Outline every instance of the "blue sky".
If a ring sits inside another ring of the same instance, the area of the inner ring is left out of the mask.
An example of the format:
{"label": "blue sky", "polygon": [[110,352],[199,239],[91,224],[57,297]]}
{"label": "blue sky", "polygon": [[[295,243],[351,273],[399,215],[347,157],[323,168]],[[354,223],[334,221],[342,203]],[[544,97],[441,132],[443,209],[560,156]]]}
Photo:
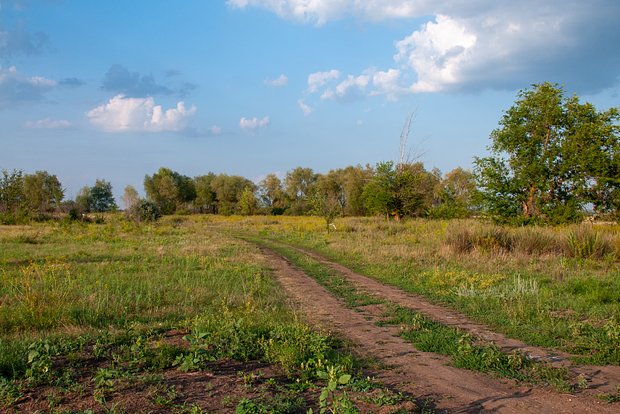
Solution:
{"label": "blue sky", "polygon": [[190,177],[212,172],[242,175],[256,181],[272,171],[281,175],[299,165],[319,171],[398,158],[400,132],[408,115],[415,111],[409,143],[410,149],[429,169],[435,167],[446,172],[457,166],[469,168],[475,155],[484,155],[492,132],[504,111],[513,104],[517,91],[543,81],[556,82],[602,109],[619,106],[620,56],[620,2],[613,0],[508,0],[254,0],[164,1],[0,0],[0,169],[45,170],[58,176],[71,199],[83,185],[93,185],[97,177],[111,181],[118,197],[128,183],[142,191],[142,179],[164,165]]}

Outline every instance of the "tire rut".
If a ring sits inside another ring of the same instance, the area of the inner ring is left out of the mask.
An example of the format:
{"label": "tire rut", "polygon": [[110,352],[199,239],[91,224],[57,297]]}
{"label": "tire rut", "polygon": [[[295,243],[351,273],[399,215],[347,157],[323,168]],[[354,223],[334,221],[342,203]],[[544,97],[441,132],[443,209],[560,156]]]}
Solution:
{"label": "tire rut", "polygon": [[377,370],[375,377],[386,385],[411,394],[420,399],[433,401],[437,411],[451,413],[615,413],[618,408],[584,395],[577,396],[557,393],[547,390],[518,385],[514,381],[498,379],[476,372],[464,370],[447,365],[449,359],[435,354],[418,351],[398,336],[398,328],[377,326],[378,316],[362,308],[355,310],[349,309],[314,280],[279,254],[264,247],[259,247],[273,273],[295,305],[305,316],[308,322],[333,331],[357,344],[356,350],[360,355],[373,358],[390,369]]}

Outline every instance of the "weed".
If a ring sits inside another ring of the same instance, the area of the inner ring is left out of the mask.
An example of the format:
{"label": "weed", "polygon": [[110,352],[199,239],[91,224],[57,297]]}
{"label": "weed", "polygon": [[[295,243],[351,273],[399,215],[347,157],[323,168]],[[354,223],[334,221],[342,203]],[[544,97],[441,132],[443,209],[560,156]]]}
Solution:
{"label": "weed", "polygon": [[19,387],[12,381],[6,379],[0,376],[0,407],[5,407],[9,406],[21,398],[22,394]]}
{"label": "weed", "polygon": [[608,238],[607,238],[601,233],[592,229],[591,226],[586,225],[582,225],[567,234],[566,239],[567,250],[570,256],[580,259],[600,259],[613,253],[613,248]]}

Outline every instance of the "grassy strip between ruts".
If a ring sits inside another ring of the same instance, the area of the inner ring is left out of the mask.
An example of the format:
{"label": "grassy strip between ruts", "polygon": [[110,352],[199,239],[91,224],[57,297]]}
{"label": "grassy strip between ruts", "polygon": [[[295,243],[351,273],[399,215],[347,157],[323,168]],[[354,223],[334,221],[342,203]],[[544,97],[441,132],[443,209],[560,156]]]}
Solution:
{"label": "grassy strip between ruts", "polygon": [[550,385],[560,391],[567,392],[574,388],[569,381],[569,375],[566,369],[552,367],[546,364],[533,361],[520,352],[504,353],[494,344],[482,343],[475,338],[457,329],[432,321],[421,314],[360,291],[337,272],[291,247],[276,241],[241,236],[246,240],[256,243],[277,252],[302,269],[334,295],[340,298],[351,308],[372,304],[382,303],[387,306],[381,324],[386,325],[400,325],[402,337],[413,344],[418,350],[450,356],[455,367],[491,373],[504,377],[535,384]]}

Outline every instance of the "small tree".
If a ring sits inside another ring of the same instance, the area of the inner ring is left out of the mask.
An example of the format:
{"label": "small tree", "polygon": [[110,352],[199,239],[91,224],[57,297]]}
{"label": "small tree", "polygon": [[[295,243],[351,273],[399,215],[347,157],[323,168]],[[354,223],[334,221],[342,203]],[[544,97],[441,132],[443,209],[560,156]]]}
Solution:
{"label": "small tree", "polygon": [[117,206],[112,191],[112,186],[110,182],[101,179],[97,179],[95,185],[90,188],[90,211],[99,212],[104,212],[116,210]]}
{"label": "small tree", "polygon": [[140,199],[139,195],[137,191],[133,186],[129,185],[127,185],[124,190],[124,192],[122,198],[125,208],[125,210],[131,210],[131,209]]}
{"label": "small tree", "polygon": [[239,213],[242,215],[249,216],[254,215],[257,211],[258,207],[258,203],[255,195],[253,190],[248,186],[246,186],[243,191],[239,199]]}

